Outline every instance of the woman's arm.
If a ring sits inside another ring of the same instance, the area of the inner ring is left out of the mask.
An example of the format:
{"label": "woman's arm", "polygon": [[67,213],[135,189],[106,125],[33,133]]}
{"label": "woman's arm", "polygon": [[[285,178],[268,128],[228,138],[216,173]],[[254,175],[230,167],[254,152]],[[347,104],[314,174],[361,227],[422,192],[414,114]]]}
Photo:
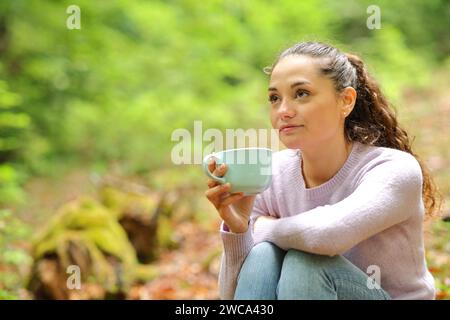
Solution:
{"label": "woman's arm", "polygon": [[259,194],[255,199],[255,200],[247,232],[243,233],[234,233],[227,231],[223,222],[220,227],[222,240],[224,248],[222,256],[218,282],[219,286],[219,295],[222,300],[228,300],[233,299],[239,273],[242,265],[254,244],[252,235],[253,223],[258,216],[264,215],[268,215],[268,211],[261,194]]}
{"label": "woman's arm", "polygon": [[351,195],[336,204],[321,206],[294,216],[273,220],[263,219],[254,232],[254,243],[269,241],[286,250],[291,248],[313,253],[332,256],[342,254],[360,242],[394,225],[406,220],[413,214],[423,213],[422,190],[422,174],[420,166],[413,156],[407,155],[404,160],[389,160],[376,166],[366,173],[360,184]]}

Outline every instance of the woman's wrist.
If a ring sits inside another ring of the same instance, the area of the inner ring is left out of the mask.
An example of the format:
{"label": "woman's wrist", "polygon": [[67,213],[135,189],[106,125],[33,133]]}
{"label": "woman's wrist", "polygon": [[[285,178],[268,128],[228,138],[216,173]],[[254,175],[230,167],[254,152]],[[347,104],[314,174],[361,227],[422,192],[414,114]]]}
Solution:
{"label": "woman's wrist", "polygon": [[249,222],[248,220],[247,226],[243,228],[237,228],[239,229],[231,228],[224,222],[223,223],[223,231],[230,232],[238,234],[239,233],[243,233],[247,232],[249,226]]}

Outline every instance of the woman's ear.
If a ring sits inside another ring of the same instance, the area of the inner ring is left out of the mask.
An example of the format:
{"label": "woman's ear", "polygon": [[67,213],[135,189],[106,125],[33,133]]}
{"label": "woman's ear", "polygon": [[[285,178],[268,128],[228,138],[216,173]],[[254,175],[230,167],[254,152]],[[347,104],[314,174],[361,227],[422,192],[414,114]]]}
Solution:
{"label": "woman's ear", "polygon": [[340,94],[341,102],[341,113],[343,117],[344,118],[345,118],[350,114],[353,109],[356,102],[357,94],[356,90],[352,87],[347,87],[342,90]]}

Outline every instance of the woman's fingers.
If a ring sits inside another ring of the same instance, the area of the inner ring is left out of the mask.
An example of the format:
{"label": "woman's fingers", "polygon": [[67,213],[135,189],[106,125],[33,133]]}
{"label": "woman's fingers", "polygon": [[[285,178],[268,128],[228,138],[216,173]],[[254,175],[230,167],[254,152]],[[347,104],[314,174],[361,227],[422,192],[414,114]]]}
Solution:
{"label": "woman's fingers", "polygon": [[230,185],[229,183],[225,183],[227,184],[219,185],[218,185],[207,190],[206,189],[205,195],[207,198],[215,204],[221,195],[229,191]]}
{"label": "woman's fingers", "polygon": [[216,167],[216,163],[214,159],[209,160],[208,169],[214,175],[219,177],[223,176],[226,172],[227,171],[227,167],[226,164],[222,164]]}
{"label": "woman's fingers", "polygon": [[227,169],[227,168],[226,164],[221,164],[220,166],[216,167],[216,168],[213,173],[216,176],[221,177],[226,173]]}
{"label": "woman's fingers", "polygon": [[212,172],[215,170],[215,161],[214,159],[210,159],[208,165],[208,169],[211,173]]}
{"label": "woman's fingers", "polygon": [[232,204],[236,201],[244,197],[244,194],[242,193],[235,193],[237,194],[232,194],[223,200],[220,204],[221,207],[225,207]]}
{"label": "woman's fingers", "polygon": [[[229,205],[233,203],[243,197],[243,193],[231,194],[229,192],[231,186],[229,183],[221,184],[217,181],[213,179],[209,179],[207,183],[209,189],[205,191],[205,195],[208,199],[217,209],[221,208],[225,208]],[[208,169],[214,176],[221,177],[225,175],[227,171],[226,163],[216,167],[216,161],[213,159],[211,159],[208,164]]]}
{"label": "woman's fingers", "polygon": [[219,184],[216,180],[210,179],[209,179],[207,183],[208,187],[208,188],[212,188],[218,185]]}
{"label": "woman's fingers", "polygon": [[[227,170],[227,166],[224,164],[221,165],[216,168],[214,159],[211,159],[208,165],[208,170],[213,173],[213,175],[220,177],[221,177],[225,174]],[[207,183],[208,187],[208,188],[212,188],[220,184],[219,182],[213,179],[209,179]]]}

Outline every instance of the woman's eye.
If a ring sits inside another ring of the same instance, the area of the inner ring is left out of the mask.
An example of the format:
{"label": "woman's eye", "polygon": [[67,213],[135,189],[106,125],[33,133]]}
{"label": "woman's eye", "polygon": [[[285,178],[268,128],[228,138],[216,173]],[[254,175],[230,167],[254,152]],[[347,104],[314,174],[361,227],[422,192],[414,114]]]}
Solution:
{"label": "woman's eye", "polygon": [[273,103],[277,101],[275,100],[279,98],[275,95],[271,95],[271,97],[270,95],[268,99],[269,101],[269,102]]}
{"label": "woman's eye", "polygon": [[300,97],[300,98],[308,96],[310,94],[306,91],[302,90],[298,90],[296,93],[296,97]]}

